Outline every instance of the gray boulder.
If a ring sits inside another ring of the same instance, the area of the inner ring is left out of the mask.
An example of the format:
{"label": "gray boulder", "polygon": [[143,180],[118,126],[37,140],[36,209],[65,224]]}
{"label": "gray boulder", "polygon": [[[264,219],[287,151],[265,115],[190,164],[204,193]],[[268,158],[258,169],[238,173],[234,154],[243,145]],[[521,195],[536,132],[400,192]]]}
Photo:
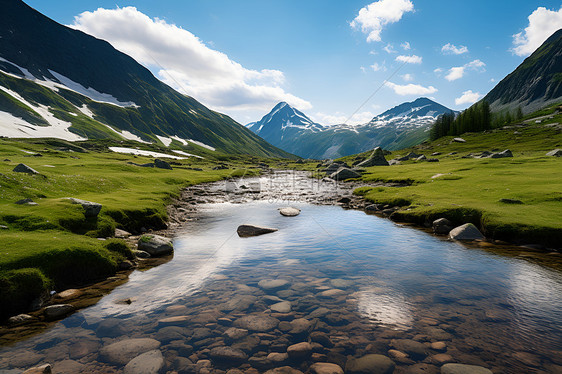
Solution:
{"label": "gray boulder", "polygon": [[49,320],[54,320],[62,318],[69,314],[75,310],[74,306],[73,306],[69,304],[55,304],[57,305],[52,305],[45,308],[44,313],[46,319]]}
{"label": "gray boulder", "polygon": [[546,152],[546,156],[561,157],[562,157],[562,149],[555,149],[551,151],[547,153]]}
{"label": "gray boulder", "polygon": [[26,165],[22,163],[19,163],[13,170],[13,172],[17,172],[31,174],[39,174],[39,172]]}
{"label": "gray boulder", "polygon": [[102,209],[102,205],[98,203],[88,201],[75,198],[69,198],[72,204],[81,204],[84,210],[84,215],[87,217],[96,217]]}
{"label": "gray boulder", "polygon": [[385,159],[384,152],[380,147],[376,147],[368,158],[357,165],[359,167],[383,166],[388,166],[389,164],[387,160]]}
{"label": "gray boulder", "polygon": [[385,356],[377,354],[369,354],[359,358],[353,358],[348,360],[345,366],[345,373],[350,374],[392,374],[394,371],[395,365],[393,361],[389,358]]}
{"label": "gray boulder", "polygon": [[172,170],[172,169],[171,165],[167,162],[159,159],[155,159],[154,162],[154,166],[157,168]]}
{"label": "gray boulder", "polygon": [[432,224],[433,232],[438,235],[447,235],[452,230],[453,226],[453,225],[448,219],[444,218],[440,218],[435,220],[434,220]]}
{"label": "gray boulder", "polygon": [[280,214],[284,216],[291,217],[299,215],[301,210],[296,208],[290,207],[286,207],[284,208],[280,208],[279,210]]}
{"label": "gray boulder", "polygon": [[408,155],[395,159],[398,161],[407,161],[411,159],[416,159],[422,155],[417,154],[413,151],[407,154]]}
{"label": "gray boulder", "polygon": [[139,238],[138,243],[138,250],[147,252],[152,256],[160,256],[169,254],[173,252],[173,243],[171,239],[167,238],[157,235],[144,235]]}
{"label": "gray boulder", "polygon": [[459,364],[453,363],[449,363],[441,366],[441,374],[492,374],[492,371],[483,367],[474,365]]}
{"label": "gray boulder", "polygon": [[494,153],[489,156],[491,158],[504,158],[513,157],[512,152],[508,149],[498,153]]}
{"label": "gray boulder", "polygon": [[274,228],[269,228],[251,225],[240,225],[237,229],[237,234],[238,232],[239,237],[248,237],[257,236],[278,231],[278,229]]}
{"label": "gray boulder", "polygon": [[354,178],[359,178],[361,175],[355,171],[345,167],[340,167],[338,170],[330,175],[330,178],[339,181],[341,181]]}
{"label": "gray boulder", "polygon": [[483,234],[479,231],[477,227],[471,223],[466,224],[462,225],[455,228],[449,232],[449,238],[456,240],[479,240],[484,239]]}
{"label": "gray boulder", "polygon": [[327,174],[331,174],[335,172],[341,167],[345,167],[349,168],[349,166],[343,162],[337,161],[332,163],[325,169],[324,170]]}

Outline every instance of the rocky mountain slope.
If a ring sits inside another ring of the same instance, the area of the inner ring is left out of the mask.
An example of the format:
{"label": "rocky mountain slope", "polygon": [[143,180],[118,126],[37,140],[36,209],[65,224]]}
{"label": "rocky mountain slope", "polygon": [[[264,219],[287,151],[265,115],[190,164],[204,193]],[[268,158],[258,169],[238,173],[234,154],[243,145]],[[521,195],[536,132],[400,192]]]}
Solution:
{"label": "rocky mountain slope", "polygon": [[272,146],[226,115],[210,110],[193,98],[179,93],[155,78],[149,71],[127,55],[116,50],[107,42],[61,25],[41,14],[18,0],[3,1],[0,16],[0,136],[17,137],[55,137],[70,140],[97,138],[128,139],[191,148],[203,147],[229,153],[245,153],[263,156],[288,157],[291,155]]}
{"label": "rocky mountain slope", "polygon": [[556,102],[562,101],[562,28],[549,38],[532,54],[521,63],[518,67],[495,86],[483,99],[490,103],[492,111],[499,112],[508,110],[514,112],[520,105],[524,113],[529,113]]}

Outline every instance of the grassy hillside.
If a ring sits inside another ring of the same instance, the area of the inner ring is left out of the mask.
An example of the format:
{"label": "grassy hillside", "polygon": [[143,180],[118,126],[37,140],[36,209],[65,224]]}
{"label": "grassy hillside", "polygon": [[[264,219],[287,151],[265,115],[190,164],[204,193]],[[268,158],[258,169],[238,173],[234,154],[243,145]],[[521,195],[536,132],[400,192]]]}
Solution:
{"label": "grassy hillside", "polygon": [[[0,139],[0,232],[1,240],[0,273],[0,317],[5,317],[28,308],[32,300],[53,289],[59,290],[111,275],[117,270],[118,263],[132,254],[123,241],[115,239],[100,241],[97,237],[112,237],[116,226],[135,233],[140,231],[141,227],[158,229],[164,227],[167,218],[166,205],[184,186],[217,180],[242,172],[242,168],[264,160],[242,156],[228,156],[209,151],[206,159],[169,160],[174,170],[140,167],[128,163],[142,164],[152,162],[153,158],[114,153],[106,149],[108,145],[125,145],[108,141],[68,142],[50,139],[25,141]],[[71,204],[67,197],[74,197],[103,204],[103,208],[97,218],[85,218],[81,205]],[[18,163],[23,163],[38,171],[41,175],[30,175],[11,171]],[[212,170],[217,163],[229,158],[228,169]],[[14,202],[29,197],[38,205],[19,205]],[[142,145],[147,149],[161,152],[164,148]]]}
{"label": "grassy hillside", "polygon": [[[523,243],[540,243],[557,248],[562,248],[562,158],[545,156],[546,152],[562,147],[562,114],[556,114],[552,108],[538,113],[547,116],[536,123],[535,116],[528,116],[527,122],[483,133],[466,133],[461,136],[467,143],[452,142],[452,137],[444,137],[435,141],[392,153],[387,159],[405,155],[411,151],[440,159],[440,162],[410,161],[388,167],[369,167],[361,178],[367,182],[403,182],[406,187],[378,187],[357,189],[356,193],[375,203],[403,207],[392,216],[397,220],[412,222],[422,225],[431,223],[435,218],[446,217],[458,224],[469,222],[476,223],[488,237]],[[475,154],[485,151],[501,151],[509,148],[513,153],[514,158],[462,158],[470,153]],[[366,158],[367,153],[341,159],[351,163],[356,160]],[[511,204],[499,201],[503,199],[519,200],[523,204]],[[430,156],[435,152],[440,152],[438,156]]]}

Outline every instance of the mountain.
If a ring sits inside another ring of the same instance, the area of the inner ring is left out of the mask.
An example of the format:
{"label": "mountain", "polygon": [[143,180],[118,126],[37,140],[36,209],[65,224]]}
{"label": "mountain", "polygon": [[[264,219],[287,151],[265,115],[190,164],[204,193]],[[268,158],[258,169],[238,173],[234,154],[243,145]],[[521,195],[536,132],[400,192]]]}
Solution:
{"label": "mountain", "polygon": [[401,104],[384,112],[365,124],[353,126],[344,124],[332,126],[323,126],[312,121],[305,115],[286,103],[280,103],[274,107],[272,111],[257,122],[246,126],[272,144],[288,152],[307,158],[314,158],[319,159],[340,157],[363,152],[378,146],[388,149],[399,149],[418,144],[427,138],[430,127],[437,117],[444,113],[453,111],[427,98],[419,98],[414,101]]}
{"label": "mountain", "polygon": [[520,64],[515,70],[496,85],[483,99],[489,102],[493,112],[499,112],[507,110],[514,112],[520,105],[524,113],[529,113],[551,104],[562,101],[562,28],[552,35],[533,53]]}
{"label": "mountain", "polygon": [[118,51],[107,42],[59,24],[31,8],[20,0],[2,0],[0,16],[0,136],[19,137],[56,137],[72,140],[91,138],[129,139],[162,144],[168,146],[173,142],[175,146],[191,148],[203,147],[227,153],[245,153],[262,156],[291,157],[288,153],[274,147],[226,115],[210,110],[193,98],[179,93],[154,77],[149,71],[127,55]]}

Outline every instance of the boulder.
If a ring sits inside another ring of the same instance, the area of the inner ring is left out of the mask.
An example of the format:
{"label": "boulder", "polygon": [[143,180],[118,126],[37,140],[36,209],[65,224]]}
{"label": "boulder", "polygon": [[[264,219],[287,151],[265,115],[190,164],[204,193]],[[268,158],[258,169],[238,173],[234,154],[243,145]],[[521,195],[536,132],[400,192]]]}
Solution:
{"label": "boulder", "polygon": [[440,218],[435,220],[434,220],[432,224],[433,232],[438,235],[447,235],[452,230],[453,226],[453,225],[448,219],[444,218]]}
{"label": "boulder", "polygon": [[344,372],[342,368],[338,365],[333,363],[318,362],[312,365],[311,365],[309,369],[309,373],[314,374],[343,374]]}
{"label": "boulder", "polygon": [[98,203],[88,201],[75,198],[69,198],[70,202],[73,204],[79,204],[83,206],[84,212],[85,217],[96,217],[99,213],[102,208],[102,205]]}
{"label": "boulder", "polygon": [[546,156],[558,157],[562,157],[562,149],[555,149],[551,151],[547,153],[546,152]]}
{"label": "boulder", "polygon": [[20,205],[39,205],[30,198],[24,198],[26,199],[22,199],[15,202],[15,204]]}
{"label": "boulder", "polygon": [[257,226],[253,225],[241,225],[237,228],[237,232],[240,238],[241,237],[248,237],[257,236],[278,231],[278,229],[274,228],[270,228]]}
{"label": "boulder", "polygon": [[357,165],[359,167],[383,166],[388,166],[389,164],[387,160],[385,158],[383,150],[379,147],[376,147],[368,158]]}
{"label": "boulder", "polygon": [[339,181],[341,181],[354,178],[359,178],[361,175],[357,172],[348,168],[344,167],[340,167],[338,170],[330,175],[330,178]]}
{"label": "boulder", "polygon": [[508,149],[498,153],[494,153],[489,156],[491,158],[504,158],[513,157],[512,152]]}
{"label": "boulder", "polygon": [[479,230],[478,230],[476,226],[471,223],[466,224],[462,225],[455,228],[449,232],[449,238],[456,240],[480,240],[485,238]]}
{"label": "boulder", "polygon": [[157,168],[172,170],[172,169],[171,165],[167,162],[159,159],[155,159],[154,162],[154,166]]}
{"label": "boulder", "polygon": [[331,174],[336,171],[341,167],[350,167],[346,164],[341,162],[337,162],[337,161],[328,165],[324,170],[327,174]]}
{"label": "boulder", "polygon": [[239,364],[244,363],[248,359],[248,355],[241,350],[235,348],[223,346],[224,347],[218,347],[212,348],[209,354],[212,361],[220,363]]}
{"label": "boulder", "polygon": [[466,140],[462,139],[464,138],[456,137],[458,138],[454,138],[450,141],[453,142],[462,143],[466,143]]}
{"label": "boulder", "polygon": [[127,339],[107,345],[101,348],[100,353],[100,358],[104,361],[116,365],[125,365],[134,358],[146,352],[156,350],[160,347],[161,343],[155,339],[147,338],[137,338],[133,339]]}
{"label": "boulder", "polygon": [[152,350],[139,355],[128,362],[124,369],[124,374],[159,374],[164,366],[164,358],[160,350],[156,349],[157,350]]}
{"label": "boulder", "polygon": [[350,374],[392,374],[394,371],[395,365],[393,361],[389,358],[385,356],[377,354],[369,354],[359,358],[353,358],[348,360],[345,366],[345,373]]}
{"label": "boulder", "polygon": [[312,352],[312,347],[310,343],[306,342],[302,342],[289,346],[287,349],[287,353],[290,359],[304,359],[309,356]]}
{"label": "boulder", "polygon": [[20,163],[11,171],[16,172],[31,174],[39,174],[39,172],[28,166],[22,163]]}
{"label": "boulder", "polygon": [[299,215],[301,210],[296,208],[290,207],[286,207],[284,208],[280,208],[279,210],[280,214],[284,216],[291,217]]}
{"label": "boulder", "polygon": [[447,363],[441,367],[441,374],[492,374],[492,371],[483,367],[474,365],[459,364],[453,363]]}
{"label": "boulder", "polygon": [[411,152],[407,154],[408,155],[396,159],[396,161],[407,161],[411,159],[416,159],[422,155],[416,154],[415,152]]}
{"label": "boulder", "polygon": [[426,156],[422,154],[423,155],[421,155],[415,159],[417,160],[415,161],[423,161],[427,160],[427,157]]}
{"label": "boulder", "polygon": [[160,256],[169,254],[173,252],[173,243],[171,239],[167,238],[157,235],[144,235],[139,238],[138,243],[138,250],[144,251],[148,253],[152,256]]}
{"label": "boulder", "polygon": [[266,332],[272,330],[278,326],[279,320],[273,317],[263,314],[253,314],[244,316],[234,321],[234,326],[243,329],[250,330],[248,331]]}
{"label": "boulder", "polygon": [[46,319],[49,320],[56,320],[64,317],[69,314],[75,310],[74,306],[73,306],[69,304],[55,304],[57,305],[52,305],[45,308],[44,313]]}
{"label": "boulder", "polygon": [[284,301],[277,303],[270,306],[270,308],[273,312],[284,313],[289,313],[291,310],[291,303],[288,301]]}

